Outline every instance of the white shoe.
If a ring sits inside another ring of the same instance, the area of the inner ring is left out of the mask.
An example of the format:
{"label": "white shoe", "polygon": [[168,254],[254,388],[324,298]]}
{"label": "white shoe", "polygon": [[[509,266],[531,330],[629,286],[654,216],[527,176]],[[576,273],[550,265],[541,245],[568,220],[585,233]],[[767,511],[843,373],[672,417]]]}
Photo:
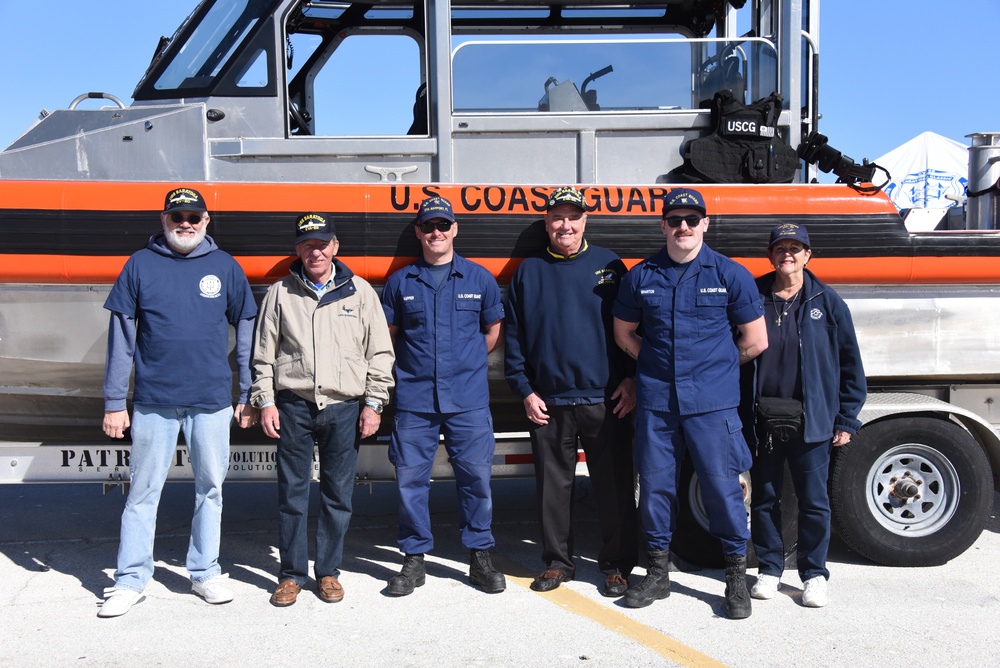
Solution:
{"label": "white shoe", "polygon": [[104,590],[105,599],[98,613],[98,617],[104,618],[121,616],[128,612],[133,605],[144,598],[144,592],[118,587],[111,587]]}
{"label": "white shoe", "polygon": [[758,574],[756,582],[752,588],[750,594],[753,599],[768,600],[773,598],[776,594],[780,586],[780,576],[760,573],[762,574]]}
{"label": "white shoe", "polygon": [[219,575],[203,581],[192,583],[192,592],[201,597],[207,602],[211,604],[222,604],[230,602],[234,599],[234,595],[229,589],[224,586],[224,582],[228,577],[228,575]]}
{"label": "white shoe", "polygon": [[820,575],[809,579],[804,582],[804,589],[802,597],[802,604],[807,607],[818,608],[826,606],[828,602],[828,584],[826,579]]}

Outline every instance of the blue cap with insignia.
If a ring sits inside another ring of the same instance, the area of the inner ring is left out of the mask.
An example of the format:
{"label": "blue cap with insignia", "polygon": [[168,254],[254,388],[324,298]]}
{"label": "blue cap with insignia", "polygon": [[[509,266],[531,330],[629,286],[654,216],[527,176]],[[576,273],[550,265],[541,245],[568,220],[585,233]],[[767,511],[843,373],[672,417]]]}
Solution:
{"label": "blue cap with insignia", "polygon": [[699,212],[704,216],[707,212],[703,197],[699,191],[689,188],[676,188],[667,193],[663,200],[663,204],[662,215],[665,216],[669,212],[676,209],[691,209]]}
{"label": "blue cap with insignia", "polygon": [[781,240],[793,240],[798,241],[808,248],[810,244],[809,234],[804,226],[794,223],[785,223],[775,226],[771,231],[768,246],[769,249]]}
{"label": "blue cap with insignia", "polygon": [[440,196],[435,196],[422,201],[417,217],[417,224],[422,223],[437,219],[441,219],[452,222],[456,222],[452,207],[450,201]]}

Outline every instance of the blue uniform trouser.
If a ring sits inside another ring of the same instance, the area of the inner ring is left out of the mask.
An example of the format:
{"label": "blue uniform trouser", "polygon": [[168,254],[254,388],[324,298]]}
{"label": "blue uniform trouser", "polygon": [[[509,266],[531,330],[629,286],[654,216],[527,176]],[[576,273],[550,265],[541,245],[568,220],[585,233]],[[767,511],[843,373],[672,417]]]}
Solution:
{"label": "blue uniform trouser", "polygon": [[793,439],[784,444],[773,440],[770,452],[761,442],[751,471],[752,481],[752,496],[751,525],[753,541],[761,573],[780,576],[784,565],[781,512],[781,494],[783,482],[784,464],[787,460],[798,502],[798,531],[797,566],[802,581],[819,575],[830,578],[826,563],[831,534],[831,513],[828,489],[828,477],[833,440],[816,443],[806,443],[801,439]]}
{"label": "blue uniform trouser", "polygon": [[741,431],[741,422],[735,408],[700,414],[680,416],[670,412],[642,409],[637,410],[634,456],[640,484],[640,514],[649,550],[668,550],[676,523],[678,478],[685,452],[689,452],[699,480],[702,500],[709,519],[709,533],[720,540],[725,555],[745,555],[747,542],[750,538],[743,492],[738,475],[750,468],[751,456]]}
{"label": "blue uniform trouser", "polygon": [[490,481],[495,444],[492,417],[488,407],[459,413],[421,413],[397,410],[388,456],[395,468],[400,495],[398,545],[405,554],[423,554],[434,548],[429,505],[429,497],[432,467],[439,445],[439,436],[443,433],[446,450],[454,472],[457,490],[460,534],[462,543],[467,549],[484,550],[491,548],[495,543],[491,528],[492,518],[492,499]]}
{"label": "blue uniform trouser", "polygon": [[317,525],[314,573],[317,581],[326,576],[339,577],[345,539],[352,513],[352,501],[360,436],[358,424],[360,410],[358,400],[332,403],[321,409],[314,403],[285,390],[278,393],[276,402],[280,420],[280,427],[277,451],[280,581],[291,579],[304,586],[308,578],[309,543],[307,530],[310,492],[314,463],[314,450],[318,452],[320,502]]}

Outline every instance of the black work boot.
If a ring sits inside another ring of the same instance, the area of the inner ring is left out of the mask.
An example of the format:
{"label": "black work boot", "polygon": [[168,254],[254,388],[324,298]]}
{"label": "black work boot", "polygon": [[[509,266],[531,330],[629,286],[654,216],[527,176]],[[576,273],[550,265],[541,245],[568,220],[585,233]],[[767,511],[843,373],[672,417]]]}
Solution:
{"label": "black work boot", "polygon": [[746,569],[747,561],[745,555],[725,555],[726,567],[726,577],[725,604],[727,617],[731,619],[745,619],[751,615],[751,600],[746,583]]}
{"label": "black work boot", "polygon": [[625,607],[638,608],[649,606],[653,601],[668,598],[670,594],[669,563],[669,550],[655,551],[647,552],[648,561],[646,577],[637,585],[629,588],[625,594],[623,600]]}
{"label": "black work boot", "polygon": [[413,593],[414,589],[425,584],[426,574],[423,554],[412,555],[405,555],[401,572],[390,579],[388,585],[387,594],[394,596],[404,596]]}
{"label": "black work boot", "polygon": [[479,586],[485,593],[499,593],[504,591],[506,587],[505,576],[494,567],[488,550],[470,550],[470,570],[469,575],[470,583]]}

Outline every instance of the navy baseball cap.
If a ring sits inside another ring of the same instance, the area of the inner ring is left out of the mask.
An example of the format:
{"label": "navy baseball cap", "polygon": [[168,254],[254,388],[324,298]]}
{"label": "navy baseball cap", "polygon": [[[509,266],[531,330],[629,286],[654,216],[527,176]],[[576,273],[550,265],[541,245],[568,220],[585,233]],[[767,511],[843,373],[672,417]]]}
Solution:
{"label": "navy baseball cap", "polygon": [[168,192],[165,198],[163,213],[170,213],[174,211],[192,211],[207,212],[207,207],[204,199],[198,191],[191,188],[181,187],[172,190]]}
{"label": "navy baseball cap", "polygon": [[452,207],[450,201],[440,196],[436,196],[424,200],[420,206],[416,221],[418,224],[437,219],[443,219],[452,222],[456,222]]}
{"label": "navy baseball cap", "polygon": [[662,215],[664,216],[673,209],[690,209],[698,211],[703,215],[707,215],[707,211],[703,197],[699,191],[689,188],[676,188],[667,193],[663,200],[663,204]]}
{"label": "navy baseball cap", "polygon": [[335,226],[332,218],[328,214],[311,212],[301,215],[296,221],[295,227],[296,233],[296,244],[313,239],[328,242],[332,240],[336,234]]}
{"label": "navy baseball cap", "polygon": [[771,231],[768,246],[769,249],[778,242],[784,240],[795,240],[800,242],[806,247],[810,247],[810,240],[807,230],[804,226],[794,223],[784,223],[774,227]]}
{"label": "navy baseball cap", "polygon": [[575,206],[586,212],[586,207],[582,193],[576,189],[571,187],[561,187],[551,193],[547,201],[547,210],[551,210],[557,206],[564,204],[570,204]]}

